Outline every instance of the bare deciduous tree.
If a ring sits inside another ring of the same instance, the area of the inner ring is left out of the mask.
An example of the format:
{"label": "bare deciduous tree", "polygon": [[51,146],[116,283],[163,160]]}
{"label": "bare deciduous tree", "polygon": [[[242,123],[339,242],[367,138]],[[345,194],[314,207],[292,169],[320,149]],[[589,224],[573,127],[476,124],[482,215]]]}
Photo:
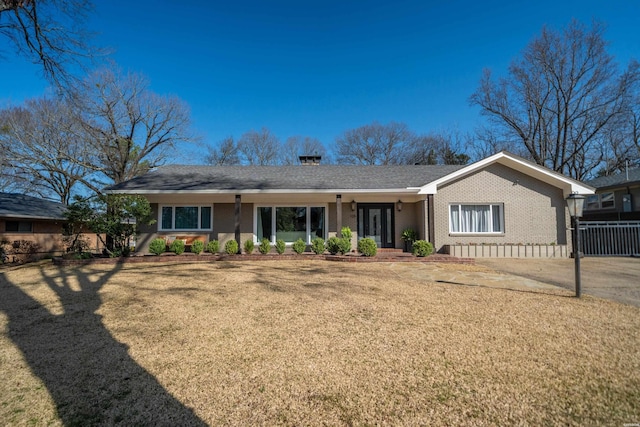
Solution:
{"label": "bare deciduous tree", "polygon": [[59,84],[68,83],[70,74],[67,66],[78,64],[83,57],[90,57],[94,53],[87,43],[89,36],[82,26],[88,13],[92,8],[91,2],[84,0],[0,0],[0,34],[9,40],[18,53],[41,66],[45,77],[54,83]]}
{"label": "bare deciduous tree", "polygon": [[296,165],[300,164],[299,156],[307,155],[316,155],[322,157],[322,163],[326,164],[330,163],[326,149],[320,140],[311,137],[293,136],[288,138],[283,146],[280,163],[284,165]]}
{"label": "bare deciduous tree", "polygon": [[243,134],[239,140],[237,146],[242,158],[242,163],[250,165],[274,165],[278,164],[278,160],[280,145],[278,138],[273,134],[267,128],[263,127],[260,131],[251,130]]}
{"label": "bare deciduous tree", "polygon": [[345,131],[336,141],[338,159],[338,163],[349,164],[376,165],[384,165],[398,163],[402,163],[403,151],[414,140],[415,136],[408,128],[406,124],[393,122],[384,125],[376,122],[354,129]]}
{"label": "bare deciduous tree", "polygon": [[178,143],[192,142],[196,140],[190,128],[190,112],[187,104],[176,97],[159,95],[149,90],[147,81],[142,75],[131,73],[125,74],[105,68],[93,74],[74,90],[71,98],[78,117],[88,135],[88,146],[92,153],[91,162],[83,165],[102,174],[108,179],[106,183],[119,183],[142,174],[164,162]]}
{"label": "bare deciduous tree", "polygon": [[0,112],[0,121],[4,130],[0,135],[0,141],[6,166],[10,169],[13,188],[25,193],[33,192],[43,197],[55,196],[63,203],[69,203],[75,186],[85,182],[91,171],[79,164],[85,152],[85,136],[81,127],[65,102],[59,99],[33,99],[25,102],[24,106],[10,108]]}
{"label": "bare deciduous tree", "polygon": [[205,159],[207,164],[219,166],[224,165],[240,165],[239,149],[232,136],[230,136],[220,141],[215,147],[208,147],[208,154]]}
{"label": "bare deciduous tree", "polygon": [[485,71],[479,87],[470,99],[471,104],[480,106],[491,123],[507,132],[510,141],[516,141],[525,147],[529,157],[537,163],[579,179],[589,176],[602,162],[602,147],[607,144],[606,129],[621,114],[628,109],[628,94],[632,87],[637,84],[640,72],[637,62],[632,62],[625,71],[619,72],[612,58],[607,52],[603,26],[597,23],[588,28],[574,20],[563,32],[543,28],[542,33],[525,48],[521,58],[513,62],[509,69],[508,77],[494,80],[489,71]]}

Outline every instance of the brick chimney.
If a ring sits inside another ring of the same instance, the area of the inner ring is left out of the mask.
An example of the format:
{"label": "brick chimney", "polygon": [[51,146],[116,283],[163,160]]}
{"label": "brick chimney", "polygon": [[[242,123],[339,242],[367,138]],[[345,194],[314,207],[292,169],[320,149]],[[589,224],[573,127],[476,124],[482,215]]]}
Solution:
{"label": "brick chimney", "polygon": [[308,165],[315,166],[319,165],[321,160],[321,156],[319,155],[303,155],[298,157],[301,164],[302,165]]}

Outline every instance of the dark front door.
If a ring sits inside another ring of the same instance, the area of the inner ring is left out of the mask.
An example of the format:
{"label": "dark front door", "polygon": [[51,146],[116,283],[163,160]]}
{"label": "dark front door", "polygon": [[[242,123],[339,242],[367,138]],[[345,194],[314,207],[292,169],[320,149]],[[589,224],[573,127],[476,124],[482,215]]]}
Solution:
{"label": "dark front door", "polygon": [[377,246],[383,248],[391,248],[395,247],[394,240],[394,204],[358,204],[358,238],[369,237],[376,241]]}

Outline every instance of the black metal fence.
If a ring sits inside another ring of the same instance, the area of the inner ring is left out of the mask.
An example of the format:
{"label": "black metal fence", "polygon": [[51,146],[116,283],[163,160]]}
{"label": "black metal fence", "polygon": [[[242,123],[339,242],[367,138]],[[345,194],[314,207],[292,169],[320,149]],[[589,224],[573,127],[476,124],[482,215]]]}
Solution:
{"label": "black metal fence", "polygon": [[625,256],[640,255],[640,221],[618,221],[614,222],[604,221],[585,221],[580,223],[582,250],[585,256]]}

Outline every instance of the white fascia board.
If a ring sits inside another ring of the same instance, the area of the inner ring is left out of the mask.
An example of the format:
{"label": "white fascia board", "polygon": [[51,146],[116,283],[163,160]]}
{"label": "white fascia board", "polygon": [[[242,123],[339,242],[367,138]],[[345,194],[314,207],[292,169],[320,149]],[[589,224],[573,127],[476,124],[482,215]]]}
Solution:
{"label": "white fascia board", "polygon": [[572,193],[583,194],[587,195],[595,193],[595,188],[541,166],[532,163],[504,152],[500,152],[496,154],[481,160],[421,187],[418,194],[436,194],[439,186],[446,183],[465,176],[493,163],[499,163],[517,170],[556,187],[562,188],[566,197]]}
{"label": "white fascia board", "polygon": [[303,189],[289,189],[267,190],[252,189],[250,190],[217,190],[213,189],[201,190],[133,190],[109,190],[104,192],[108,194],[203,194],[360,194],[364,193],[377,194],[417,194],[419,188],[400,188],[398,189]]}

